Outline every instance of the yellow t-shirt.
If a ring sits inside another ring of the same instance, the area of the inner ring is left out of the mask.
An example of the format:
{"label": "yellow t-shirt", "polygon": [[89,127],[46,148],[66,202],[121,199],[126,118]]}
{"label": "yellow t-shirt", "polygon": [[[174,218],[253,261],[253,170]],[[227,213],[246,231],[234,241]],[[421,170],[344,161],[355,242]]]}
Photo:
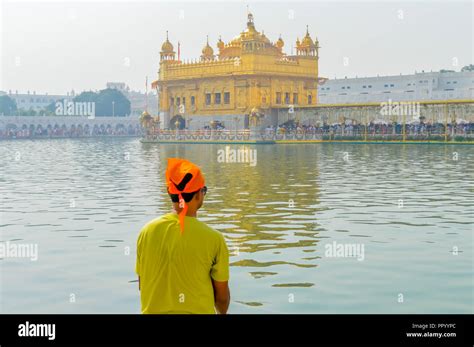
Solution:
{"label": "yellow t-shirt", "polygon": [[229,253],[223,235],[193,217],[185,216],[185,229],[181,234],[178,216],[176,213],[169,213],[146,224],[140,232],[137,243],[137,250],[136,273],[140,276],[141,298],[141,308],[143,314],[168,313],[176,313],[215,314],[214,301],[214,295],[211,278],[217,281],[229,281]]}

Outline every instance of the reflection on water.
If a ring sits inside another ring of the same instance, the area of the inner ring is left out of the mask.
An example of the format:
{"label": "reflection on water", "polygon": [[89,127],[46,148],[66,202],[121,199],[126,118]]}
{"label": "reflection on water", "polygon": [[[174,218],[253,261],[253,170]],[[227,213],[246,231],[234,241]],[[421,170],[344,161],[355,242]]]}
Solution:
{"label": "reflection on water", "polygon": [[[231,312],[256,313],[331,313],[472,312],[473,216],[473,149],[469,146],[316,144],[242,146],[258,150],[257,165],[218,162],[217,154],[225,145],[165,145],[141,144],[135,139],[73,139],[69,140],[15,141],[1,143],[0,154],[3,161],[0,179],[1,205],[0,240],[15,243],[38,243],[39,258],[36,263],[26,259],[8,258],[0,260],[1,312],[91,312],[96,313],[139,312],[139,300],[134,269],[136,236],[144,223],[171,209],[163,180],[167,157],[184,157],[199,164],[204,171],[209,192],[199,218],[224,234],[231,252]],[[365,251],[364,261],[358,261],[353,257],[330,257],[325,255],[325,245],[335,241],[340,244],[363,244]],[[453,152],[458,152],[458,160],[453,160]]]}

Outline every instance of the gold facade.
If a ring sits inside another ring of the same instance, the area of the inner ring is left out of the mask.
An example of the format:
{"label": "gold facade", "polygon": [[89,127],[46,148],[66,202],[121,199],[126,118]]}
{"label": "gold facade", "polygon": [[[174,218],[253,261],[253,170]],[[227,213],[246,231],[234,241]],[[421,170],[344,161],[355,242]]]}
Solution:
{"label": "gold facade", "polygon": [[160,53],[159,79],[153,83],[158,90],[159,96],[159,107],[164,116],[164,127],[168,127],[169,120],[178,115],[195,118],[207,115],[248,115],[256,110],[262,115],[270,115],[273,110],[281,108],[314,106],[317,101],[318,57],[319,42],[312,40],[307,30],[302,41],[296,40],[296,55],[288,55],[283,52],[284,43],[281,37],[273,43],[263,33],[256,30],[252,14],[248,13],[247,29],[226,44],[220,38],[217,44],[218,52],[217,55],[207,41],[199,60],[193,61],[182,61],[176,58],[174,48],[167,36]]}

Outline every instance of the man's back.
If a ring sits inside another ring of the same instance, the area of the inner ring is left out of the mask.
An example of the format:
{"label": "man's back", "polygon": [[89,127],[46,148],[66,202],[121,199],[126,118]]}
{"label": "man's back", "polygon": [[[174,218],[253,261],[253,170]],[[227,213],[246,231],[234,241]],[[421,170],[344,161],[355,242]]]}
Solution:
{"label": "man's back", "polygon": [[170,213],[154,220],[144,226],[140,233],[137,244],[137,256],[136,271],[140,278],[140,282],[142,313],[205,313],[214,314],[214,293],[211,278],[217,281],[228,281],[229,276],[228,252],[223,235],[193,217],[185,217],[185,229],[181,234],[178,215],[174,213]]}

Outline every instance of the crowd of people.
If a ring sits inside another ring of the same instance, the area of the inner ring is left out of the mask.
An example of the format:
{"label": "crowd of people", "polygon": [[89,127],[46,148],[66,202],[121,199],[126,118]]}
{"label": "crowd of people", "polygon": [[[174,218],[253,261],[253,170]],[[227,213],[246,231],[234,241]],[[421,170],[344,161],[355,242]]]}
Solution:
{"label": "crowd of people", "polygon": [[127,126],[121,125],[116,126],[106,125],[97,125],[91,126],[73,125],[69,127],[65,125],[61,126],[48,126],[47,127],[37,126],[9,127],[5,129],[0,129],[0,139],[33,138],[63,138],[86,137],[109,136],[140,136],[143,134],[142,129],[139,125],[132,126],[132,125]]}
{"label": "crowd of people", "polygon": [[[294,136],[298,139],[302,136],[325,136],[330,138],[339,137],[355,138],[360,137],[387,137],[404,135],[417,138],[428,138],[446,136],[450,137],[474,138],[474,122],[452,123],[445,124],[441,123],[418,123],[406,124],[403,132],[403,125],[398,123],[370,123],[367,127],[363,124],[349,124],[337,123],[320,125],[310,124],[301,124],[297,122],[291,121],[281,124],[277,127],[269,126],[264,129],[263,135],[267,137],[282,136]],[[0,129],[0,139],[25,138],[93,137],[102,136],[144,136],[144,129],[139,124],[125,126],[121,124],[115,126],[107,125],[97,125],[91,126],[73,125],[69,127],[65,125],[59,125],[43,127],[40,125],[36,126],[10,127],[6,129]],[[226,129],[222,123],[214,131],[221,132],[232,131]],[[211,128],[207,127],[200,131],[211,132]]]}
{"label": "crowd of people", "polygon": [[363,124],[347,124],[338,123],[321,125],[305,124],[300,124],[297,122],[288,122],[275,127],[270,126],[265,129],[265,133],[286,134],[298,133],[307,134],[336,135],[343,136],[384,135],[399,135],[403,134],[415,136],[427,136],[436,135],[440,136],[446,134],[450,136],[463,136],[474,137],[474,122],[453,123],[448,123],[446,128],[445,124],[441,123],[419,123],[405,124],[405,131],[403,131],[403,124],[395,123],[377,123],[371,122],[367,127]]}

